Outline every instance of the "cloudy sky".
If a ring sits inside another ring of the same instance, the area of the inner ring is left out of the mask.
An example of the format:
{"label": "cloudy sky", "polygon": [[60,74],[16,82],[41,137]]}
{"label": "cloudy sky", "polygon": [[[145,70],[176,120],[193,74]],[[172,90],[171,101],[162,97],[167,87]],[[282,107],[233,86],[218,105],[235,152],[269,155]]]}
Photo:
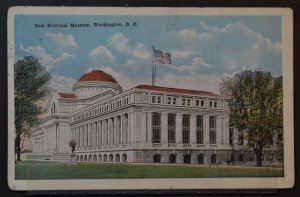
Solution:
{"label": "cloudy sky", "polygon": [[[72,85],[85,73],[93,69],[101,69],[113,76],[125,90],[140,84],[151,84],[152,56],[152,45],[157,49],[171,53],[172,64],[165,64],[157,65],[157,81],[156,85],[183,88],[212,91],[219,94],[219,84],[221,78],[246,69],[268,71],[277,76],[282,74],[282,51],[281,16],[276,16],[15,16],[15,60],[30,55],[37,57],[40,61],[52,75],[52,87],[60,91],[71,92]],[[50,24],[78,23],[91,24],[85,28],[46,28],[36,28],[34,24]],[[113,23],[111,22],[121,23],[124,27],[94,27],[93,23]],[[125,27],[125,22],[134,23],[138,26]]]}

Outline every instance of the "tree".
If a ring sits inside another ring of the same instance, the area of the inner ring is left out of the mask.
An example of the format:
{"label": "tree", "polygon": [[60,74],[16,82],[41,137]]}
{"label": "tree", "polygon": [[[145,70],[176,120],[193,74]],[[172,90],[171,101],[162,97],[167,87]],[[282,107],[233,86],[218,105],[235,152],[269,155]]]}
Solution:
{"label": "tree", "polygon": [[220,86],[221,95],[229,100],[230,114],[230,126],[236,128],[240,133],[244,135],[247,141],[246,148],[252,148],[256,154],[257,166],[262,166],[262,157],[263,149],[268,145],[273,144],[273,140],[275,139],[279,146],[282,145],[283,119],[283,100],[282,81],[282,77],[273,77],[269,72],[257,71],[245,71],[235,74],[233,78],[228,77],[222,79]]}
{"label": "tree", "polygon": [[29,135],[32,127],[35,125],[38,119],[38,115],[40,114],[40,109],[36,106],[35,102],[45,95],[49,89],[50,75],[40,63],[37,59],[31,56],[29,56],[19,60],[14,64],[15,90],[15,152],[17,157],[17,161],[20,161],[21,145],[22,138]]}

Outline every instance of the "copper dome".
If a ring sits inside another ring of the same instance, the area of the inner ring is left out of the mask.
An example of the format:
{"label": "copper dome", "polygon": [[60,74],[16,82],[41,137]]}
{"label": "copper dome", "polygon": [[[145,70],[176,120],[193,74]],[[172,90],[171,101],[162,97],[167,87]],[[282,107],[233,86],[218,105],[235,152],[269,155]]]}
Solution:
{"label": "copper dome", "polygon": [[92,71],[87,73],[82,76],[78,81],[79,82],[98,81],[100,81],[116,83],[118,82],[110,75],[101,70],[94,70]]}

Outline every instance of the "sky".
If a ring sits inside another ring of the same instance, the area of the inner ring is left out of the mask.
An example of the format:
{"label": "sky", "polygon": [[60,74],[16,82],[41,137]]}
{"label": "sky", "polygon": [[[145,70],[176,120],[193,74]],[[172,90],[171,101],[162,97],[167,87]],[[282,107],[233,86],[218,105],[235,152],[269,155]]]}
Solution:
{"label": "sky", "polygon": [[[114,77],[125,91],[140,84],[151,84],[153,46],[157,49],[171,54],[172,64],[157,64],[157,72],[156,85],[169,87],[211,91],[219,94],[219,85],[223,77],[232,76],[236,73],[245,70],[261,70],[270,72],[275,76],[282,75],[282,43],[281,16],[88,16],[82,15],[78,16],[24,15],[17,15],[15,19],[14,33],[15,43],[15,61],[29,55],[36,57],[52,76],[51,83],[52,88],[64,92],[71,92],[73,84],[84,74],[94,69],[101,69]],[[121,23],[122,27],[95,27],[93,23]],[[70,27],[70,23],[83,24],[89,24],[89,27]],[[67,27],[47,27],[47,24],[67,24]],[[35,27],[36,24],[45,25],[44,27]],[[131,26],[126,26],[127,22]]]}

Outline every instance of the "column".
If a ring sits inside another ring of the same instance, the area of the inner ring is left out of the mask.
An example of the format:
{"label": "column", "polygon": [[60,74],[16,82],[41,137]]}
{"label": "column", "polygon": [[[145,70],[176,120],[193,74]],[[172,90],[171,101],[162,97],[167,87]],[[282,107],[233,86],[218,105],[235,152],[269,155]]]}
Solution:
{"label": "column", "polygon": [[128,126],[129,122],[128,118],[128,114],[123,114],[122,121],[122,143],[123,145],[128,144],[128,130],[129,130]]}
{"label": "column", "polygon": [[97,123],[95,122],[92,123],[93,131],[93,140],[92,138],[93,144],[92,143],[93,149],[95,149],[97,140],[97,125],[96,127]]}
{"label": "column", "polygon": [[222,129],[223,135],[223,143],[228,144],[229,144],[229,115],[224,115],[223,118],[223,129],[222,127],[223,131]]}
{"label": "column", "polygon": [[77,141],[76,140],[77,144],[78,149],[80,146],[80,127],[76,127],[76,131]]}
{"label": "column", "polygon": [[102,146],[103,148],[105,144],[106,146],[105,140],[106,136],[105,131],[105,126],[106,122],[105,124],[106,120],[102,120],[101,128],[103,129],[101,129],[102,133]]}
{"label": "column", "polygon": [[147,114],[147,129],[148,133],[146,134],[148,134],[147,139],[148,137],[148,141],[152,143],[152,114],[153,113],[149,112]]}
{"label": "column", "polygon": [[101,121],[100,121],[98,123],[98,140],[99,144],[98,142],[98,148],[101,149],[102,149],[102,143],[103,145],[102,140],[102,126],[103,122]]}
{"label": "column", "polygon": [[82,149],[84,142],[83,144],[84,140],[84,135],[83,130],[84,132],[83,126],[80,126],[80,148]]}
{"label": "column", "polygon": [[44,148],[47,149],[47,134],[46,127],[43,127],[44,137]]}
{"label": "column", "polygon": [[84,145],[86,151],[86,147],[88,146],[88,125],[84,125]]}
{"label": "column", "polygon": [[128,127],[127,132],[127,144],[130,145],[131,143],[131,134],[132,130],[131,126],[132,128],[131,124],[132,126],[131,117],[132,115],[130,111],[128,114],[128,122],[127,126],[128,124],[127,129]]}
{"label": "column", "polygon": [[41,151],[40,142],[40,137],[37,138],[38,148],[39,153]]}
{"label": "column", "polygon": [[45,127],[46,141],[45,139],[46,143],[46,149],[49,149],[49,139],[48,126]]}
{"label": "column", "polygon": [[[120,117],[120,135],[119,144],[122,145],[123,145],[123,116],[125,115],[121,114]],[[120,159],[121,161],[121,158]]]}
{"label": "column", "polygon": [[111,118],[109,118],[107,124],[108,122],[108,127],[107,131],[108,135],[108,146],[110,149],[111,145],[111,139],[112,135],[111,130]]}
{"label": "column", "polygon": [[56,150],[60,149],[59,148],[59,123],[57,122],[55,127],[56,129]]}
{"label": "column", "polygon": [[182,144],[182,115],[181,113],[177,113],[176,116],[176,120],[175,118],[176,122],[176,144]]}
{"label": "column", "polygon": [[52,139],[52,149],[55,149],[55,143],[56,139],[55,132],[55,127],[53,123],[51,127],[52,136],[51,141]]}
{"label": "column", "polygon": [[148,133],[147,126],[147,112],[141,112],[142,114],[142,122],[141,127],[142,125],[141,131],[142,129],[141,141],[143,145],[148,141],[148,135],[147,131]]}
{"label": "column", "polygon": [[46,149],[45,148],[44,140],[44,136],[43,134],[42,141],[42,150]]}
{"label": "column", "polygon": [[161,115],[161,144],[166,145],[168,144],[168,138],[167,123],[167,114],[166,112],[162,112]]}
{"label": "column", "polygon": [[53,129],[52,125],[53,124],[49,125],[49,139],[50,149],[53,149]]}
{"label": "column", "polygon": [[209,117],[208,115],[204,115],[203,117],[204,125],[204,140],[205,144],[210,144],[209,137]]}
{"label": "column", "polygon": [[222,116],[217,116],[216,119],[216,143],[217,145],[222,144],[223,144],[223,139],[222,141],[223,136],[222,136],[223,134],[222,129],[223,131],[223,126],[222,122],[223,124],[222,118],[223,120]]}
{"label": "column", "polygon": [[113,123],[112,121],[113,127],[113,137],[114,135],[113,140],[113,144],[115,147],[117,142],[118,136],[118,132],[117,134],[118,130],[118,126],[117,128],[118,121],[118,117],[116,115],[113,119]]}
{"label": "column", "polygon": [[94,143],[95,141],[94,146],[97,150],[98,148],[98,137],[99,139],[98,134],[99,136],[98,129],[98,122],[95,122],[94,124],[95,134],[95,138]]}
{"label": "column", "polygon": [[190,117],[190,144],[196,144],[196,115],[194,114],[193,113]]}
{"label": "column", "polygon": [[91,127],[89,122],[86,126],[87,130],[86,134],[87,132],[87,149],[90,149],[91,141],[90,143],[91,139]]}
{"label": "column", "polygon": [[50,147],[50,135],[49,124],[46,128],[47,138],[47,148],[49,151]]}
{"label": "column", "polygon": [[90,127],[89,132],[89,146],[91,150],[93,146],[94,136],[94,132],[93,123],[90,123],[89,126],[90,126],[89,129]]}

